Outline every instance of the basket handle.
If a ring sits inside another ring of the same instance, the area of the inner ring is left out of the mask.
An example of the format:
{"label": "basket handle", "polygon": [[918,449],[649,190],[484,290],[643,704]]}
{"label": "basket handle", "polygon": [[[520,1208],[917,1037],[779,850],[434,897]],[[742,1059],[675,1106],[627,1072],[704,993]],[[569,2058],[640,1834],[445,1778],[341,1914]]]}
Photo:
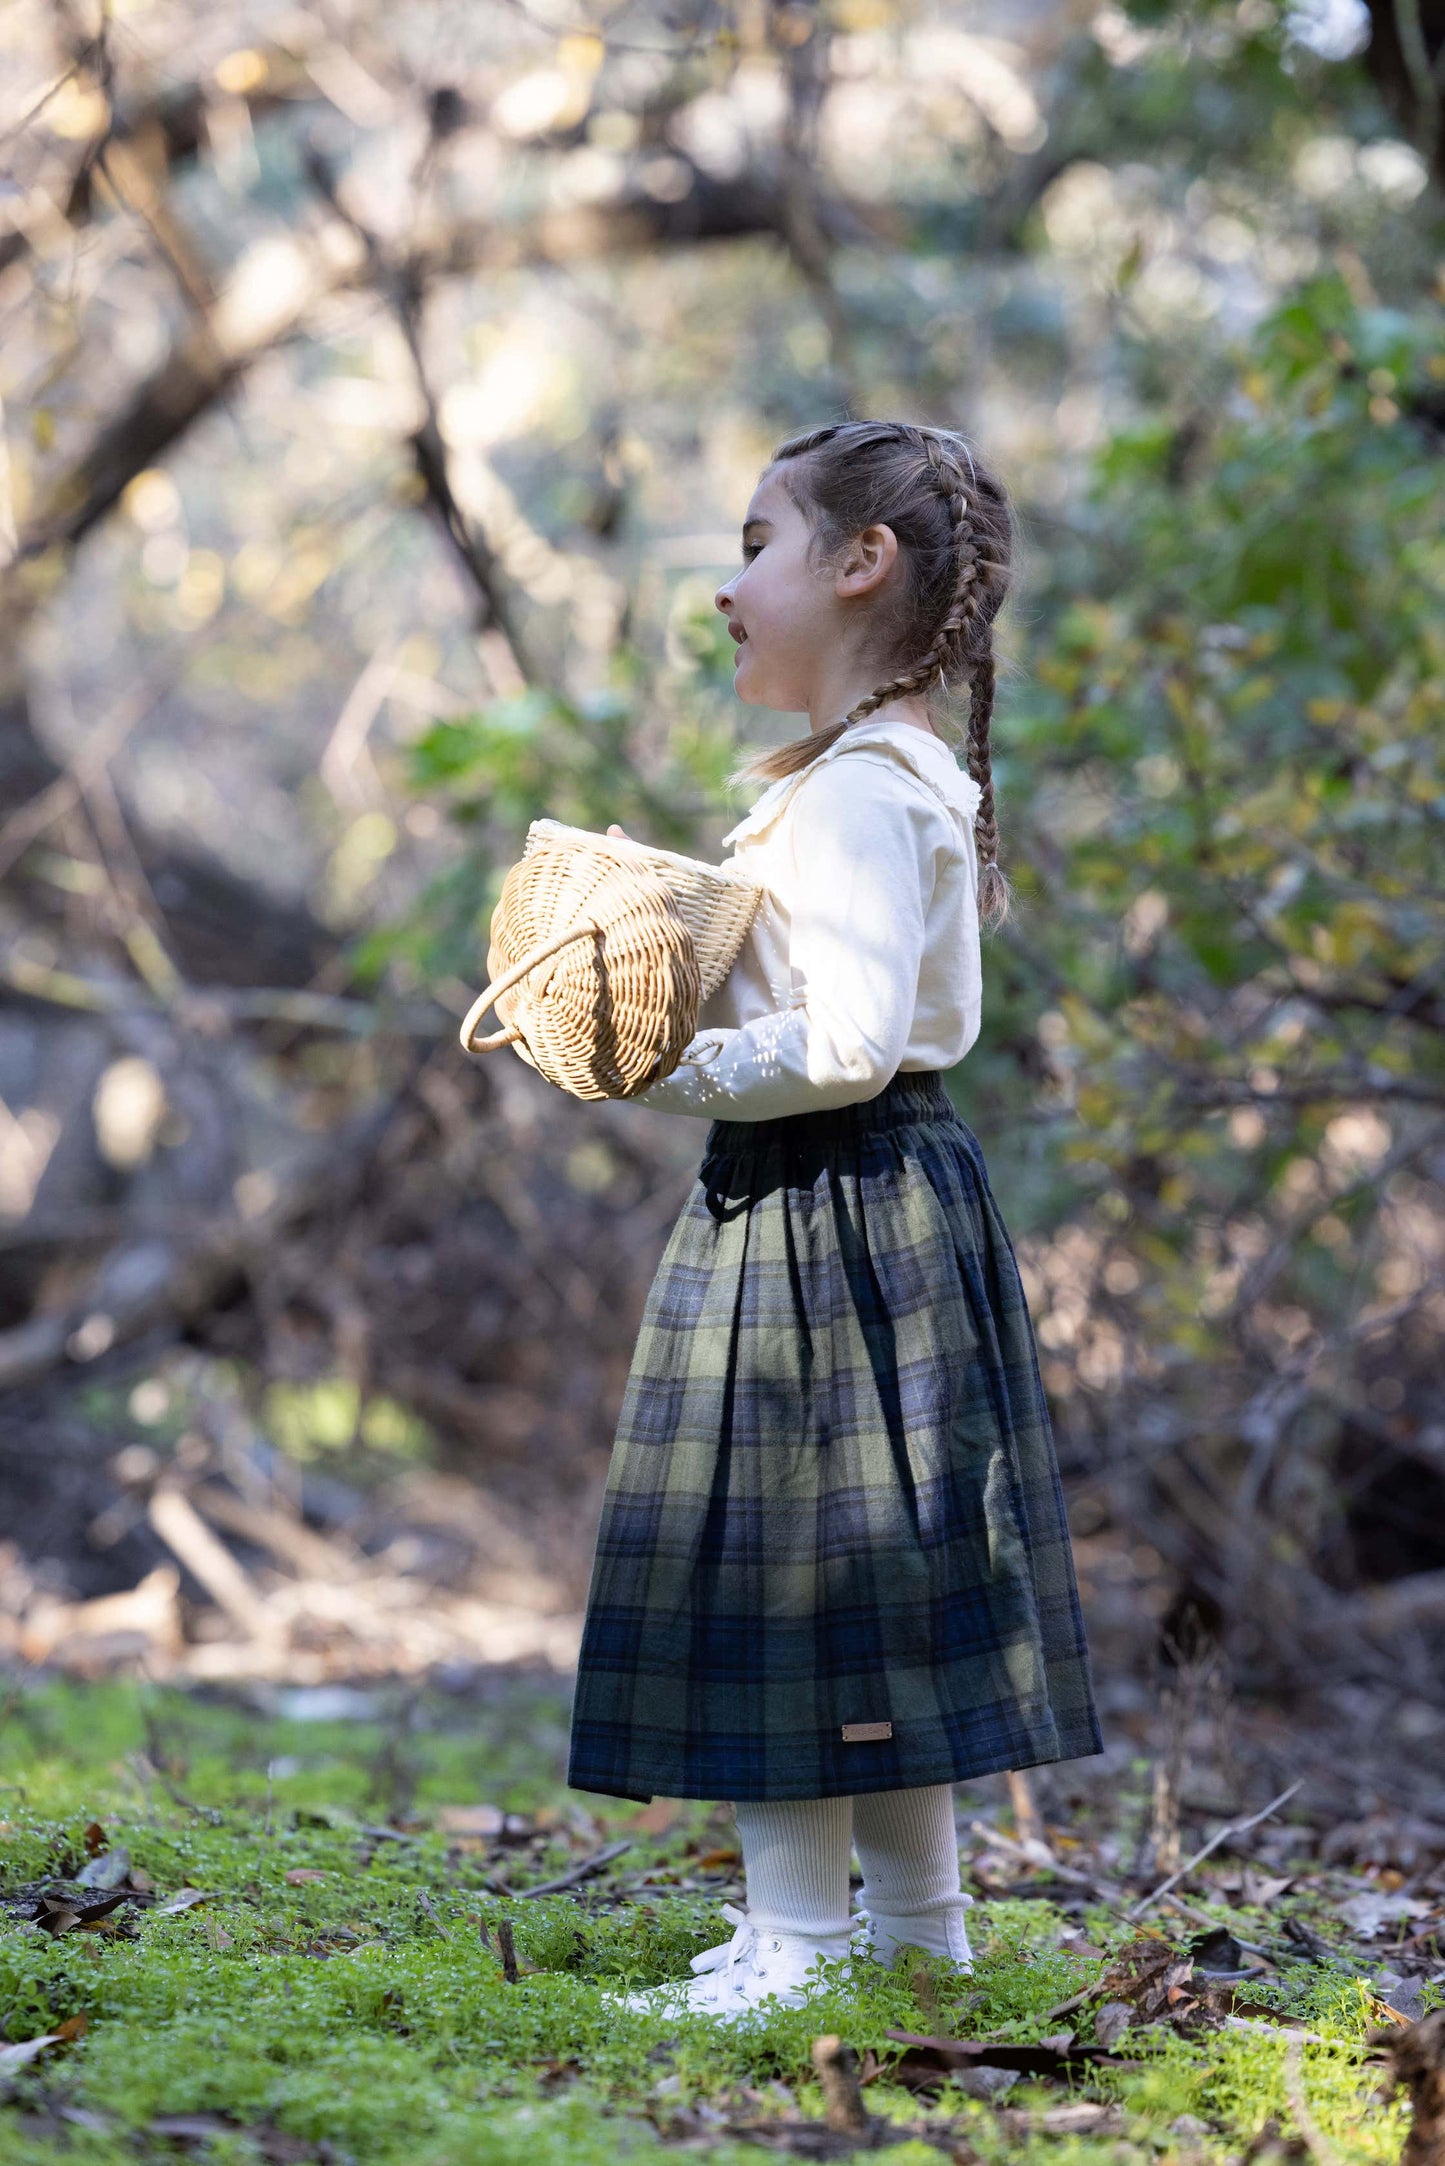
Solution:
{"label": "basket handle", "polygon": [[481,1054],[496,1049],[523,1036],[520,1027],[514,1026],[501,1030],[483,1039],[476,1039],[475,1033],[482,1016],[501,994],[507,991],[535,967],[572,941],[604,930],[593,920],[589,919],[571,927],[549,941],[539,944],[488,985],[472,1004],[460,1027],[460,1042],[465,1051]]}

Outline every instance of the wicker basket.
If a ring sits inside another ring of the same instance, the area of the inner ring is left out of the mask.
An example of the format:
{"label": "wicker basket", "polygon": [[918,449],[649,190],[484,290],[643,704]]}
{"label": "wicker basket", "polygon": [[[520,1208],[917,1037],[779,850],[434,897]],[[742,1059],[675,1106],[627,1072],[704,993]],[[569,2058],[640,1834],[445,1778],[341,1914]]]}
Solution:
{"label": "wicker basket", "polygon": [[[702,1002],[722,983],[742,946],[761,897],[762,887],[732,870],[640,843],[539,818],[529,829],[523,856],[507,873],[493,916],[487,966],[491,981],[469,1010],[459,1032],[464,1049],[481,1054],[506,1044],[558,1086],[584,1099],[629,1098],[671,1074],[684,1060]],[[481,1017],[494,1003],[504,1027],[487,1038],[476,1036]]]}

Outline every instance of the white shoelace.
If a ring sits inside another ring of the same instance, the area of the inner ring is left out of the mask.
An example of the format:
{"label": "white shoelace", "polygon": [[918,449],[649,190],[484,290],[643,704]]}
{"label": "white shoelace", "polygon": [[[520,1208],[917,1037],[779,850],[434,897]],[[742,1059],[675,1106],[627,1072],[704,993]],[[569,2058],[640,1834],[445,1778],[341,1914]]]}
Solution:
{"label": "white shoelace", "polygon": [[726,1903],[721,1906],[723,1916],[737,1928],[731,1940],[691,1958],[691,1969],[699,1975],[725,1968],[730,1972],[748,1964],[758,1943],[759,1933],[746,1912]]}

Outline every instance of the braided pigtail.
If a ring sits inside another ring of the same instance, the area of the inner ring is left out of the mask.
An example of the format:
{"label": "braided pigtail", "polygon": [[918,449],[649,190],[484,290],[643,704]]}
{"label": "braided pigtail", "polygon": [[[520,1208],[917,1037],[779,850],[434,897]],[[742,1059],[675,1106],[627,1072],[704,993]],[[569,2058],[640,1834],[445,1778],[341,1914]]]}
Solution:
{"label": "braided pigtail", "polygon": [[[988,524],[978,508],[983,492],[975,463],[964,449],[972,471],[966,480],[958,456],[938,434],[926,431],[928,463],[947,502],[957,569],[952,603],[929,654],[937,656],[940,676],[950,662],[969,680],[970,694],[967,745],[967,770],[982,792],[973,827],[979,862],[979,911],[983,924],[994,928],[1008,916],[1009,888],[999,863],[999,836],[991,767],[991,726],[996,682],[992,622],[1003,597],[1007,563],[988,551]],[[999,510],[1006,512],[1001,490],[988,481],[995,496],[992,538],[997,538]]]}
{"label": "braided pigtail", "polygon": [[999,836],[992,778],[990,733],[994,702],[996,674],[990,627],[986,632],[987,648],[973,665],[967,744],[967,770],[982,792],[973,827],[979,862],[979,910],[982,923],[994,928],[1008,916],[1010,900],[1009,885],[999,863]]}

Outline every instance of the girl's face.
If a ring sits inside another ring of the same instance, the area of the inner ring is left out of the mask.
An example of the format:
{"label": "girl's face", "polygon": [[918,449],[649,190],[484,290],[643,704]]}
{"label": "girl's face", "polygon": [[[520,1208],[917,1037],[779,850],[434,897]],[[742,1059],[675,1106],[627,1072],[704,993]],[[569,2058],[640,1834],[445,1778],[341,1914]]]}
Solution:
{"label": "girl's face", "polygon": [[898,562],[897,540],[889,526],[869,527],[857,538],[842,566],[831,572],[817,569],[808,562],[810,528],[775,467],[764,472],[743,520],[743,568],[714,595],[738,646],[734,661],[734,687],[741,702],[785,712],[813,712],[837,699],[849,704],[843,687],[868,673],[864,641],[871,600]]}

